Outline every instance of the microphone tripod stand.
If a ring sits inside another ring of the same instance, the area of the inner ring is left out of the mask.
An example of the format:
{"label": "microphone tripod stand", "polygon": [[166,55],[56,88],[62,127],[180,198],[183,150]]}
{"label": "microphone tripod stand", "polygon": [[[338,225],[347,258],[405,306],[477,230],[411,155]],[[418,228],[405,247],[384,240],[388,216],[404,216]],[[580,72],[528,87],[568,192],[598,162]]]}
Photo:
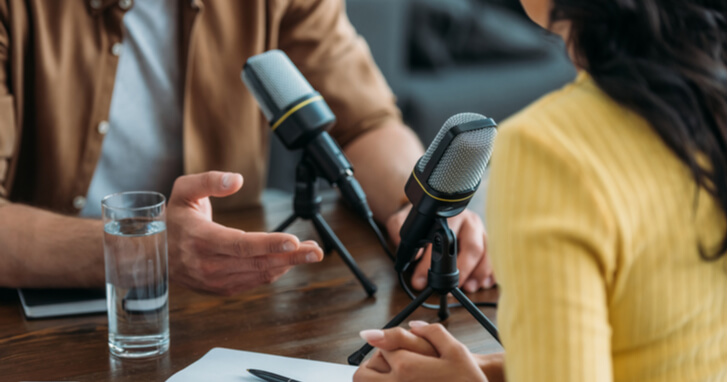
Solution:
{"label": "microphone tripod stand", "polygon": [[[455,236],[448,226],[445,218],[438,218],[433,229],[429,234],[432,244],[431,266],[428,272],[428,283],[423,292],[390,321],[385,325],[384,329],[392,328],[400,324],[429,298],[432,294],[437,293],[440,297],[440,307],[438,311],[438,317],[442,320],[449,318],[449,312],[447,300],[448,293],[451,293],[474,318],[500,343],[500,341],[496,327],[458,287],[459,277],[459,271],[457,267],[457,244]],[[367,343],[349,356],[348,361],[349,365],[359,365],[367,354],[374,348]]]}
{"label": "microphone tripod stand", "polygon": [[296,167],[296,182],[293,205],[295,211],[273,231],[282,232],[297,219],[310,220],[323,243],[323,249],[326,254],[334,248],[364,288],[369,297],[373,296],[377,289],[374,285],[361,270],[353,258],[321,215],[320,208],[322,199],[317,193],[317,184],[318,178],[315,168],[309,159],[306,153]]}

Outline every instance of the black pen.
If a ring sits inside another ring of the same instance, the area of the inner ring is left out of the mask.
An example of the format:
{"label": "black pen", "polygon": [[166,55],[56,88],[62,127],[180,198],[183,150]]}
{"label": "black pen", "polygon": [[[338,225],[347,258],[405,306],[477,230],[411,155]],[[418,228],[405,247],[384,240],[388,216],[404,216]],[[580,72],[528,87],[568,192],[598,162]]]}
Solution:
{"label": "black pen", "polygon": [[267,382],[301,382],[291,378],[285,377],[280,375],[265,371],[253,369],[247,369],[248,372],[258,378],[263,380]]}

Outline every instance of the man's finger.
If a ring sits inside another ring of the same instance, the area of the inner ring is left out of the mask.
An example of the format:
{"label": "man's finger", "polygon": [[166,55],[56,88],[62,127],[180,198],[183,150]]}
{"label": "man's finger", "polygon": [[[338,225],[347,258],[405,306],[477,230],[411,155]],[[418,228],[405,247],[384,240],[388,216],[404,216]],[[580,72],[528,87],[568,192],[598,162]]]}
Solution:
{"label": "man's finger", "polygon": [[399,245],[401,240],[400,235],[400,230],[413,205],[409,204],[404,207],[391,216],[386,222],[385,226],[390,239],[395,245]]}
{"label": "man's finger", "polygon": [[387,232],[389,238],[395,246],[398,246],[401,240],[399,229],[401,227],[401,223],[393,222],[389,222],[386,226]]}
{"label": "man's finger", "polygon": [[[457,264],[460,272],[460,286],[464,288],[468,292],[474,292],[478,290],[491,270],[482,269],[475,269],[479,266],[485,267],[487,263],[480,261],[485,258],[485,248],[483,232],[482,228],[469,222],[465,222],[458,233],[458,245],[459,243]],[[473,273],[477,270],[481,272]]]}
{"label": "man's finger", "polygon": [[489,258],[486,256],[482,257],[478,265],[474,269],[467,280],[463,284],[463,288],[465,291],[470,293],[475,292],[481,288],[490,288],[493,286],[494,282],[492,267]]}
{"label": "man's finger", "polygon": [[296,236],[285,233],[273,233],[247,232],[223,226],[216,223],[209,223],[204,226],[199,228],[197,233],[197,240],[203,241],[202,247],[213,253],[218,253],[242,257],[251,257],[264,255],[272,253],[283,253],[295,251],[299,248],[300,244],[299,240]]}
{"label": "man's finger", "polygon": [[227,277],[217,281],[211,285],[212,290],[217,293],[230,296],[263,285],[269,284],[276,281],[291,269],[291,267],[281,267],[279,268],[272,268],[265,271],[257,272],[246,272],[228,275]]}
{"label": "man's finger", "polygon": [[170,199],[170,203],[191,202],[211,196],[218,197],[223,197],[228,196],[238,191],[243,186],[243,178],[241,174],[213,171],[198,174],[186,175],[180,177],[175,181]]}
{"label": "man's finger", "polygon": [[410,351],[429,356],[437,357],[438,355],[434,348],[427,341],[405,329],[398,327],[384,330],[367,330],[360,332],[361,337],[366,340],[369,344],[382,350],[392,350],[401,349]]}
{"label": "man's finger", "polygon": [[232,274],[261,272],[276,268],[287,267],[303,264],[319,262],[323,259],[323,252],[317,244],[304,242],[299,249],[293,252],[283,253],[277,253],[259,256],[247,257],[232,256],[224,254],[218,254],[204,257],[200,259],[200,263],[196,271],[201,279],[205,279],[218,277],[227,277]]}
{"label": "man's finger", "polygon": [[238,272],[262,271],[273,268],[320,262],[323,258],[323,251],[317,244],[303,243],[296,251],[284,253],[275,253],[258,256],[249,257],[227,256],[225,263],[227,268],[236,270]]}
{"label": "man's finger", "polygon": [[421,249],[420,253],[423,253],[413,272],[411,283],[413,288],[420,290],[424,289],[427,285],[427,276],[431,263],[432,249],[432,245],[427,245],[426,249],[423,252]]}
{"label": "man's finger", "polygon": [[[495,278],[490,257],[485,248],[484,255],[474,269],[469,278],[463,285],[463,289],[468,292],[475,292],[477,289],[482,288],[489,289],[495,285]],[[483,239],[486,249],[487,247],[487,239],[483,233]]]}

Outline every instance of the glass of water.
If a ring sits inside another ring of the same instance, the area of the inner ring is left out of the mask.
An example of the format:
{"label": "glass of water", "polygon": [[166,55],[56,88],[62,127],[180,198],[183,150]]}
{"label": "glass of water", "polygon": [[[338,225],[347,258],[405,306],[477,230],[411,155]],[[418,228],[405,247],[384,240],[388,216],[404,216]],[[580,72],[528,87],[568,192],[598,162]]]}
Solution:
{"label": "glass of water", "polygon": [[141,358],[157,356],[166,352],[169,348],[168,289],[168,266],[165,197],[161,193],[151,192],[124,192],[106,196],[102,201],[102,211],[104,226],[104,245],[108,318],[108,340],[110,351],[113,355],[124,358]]}

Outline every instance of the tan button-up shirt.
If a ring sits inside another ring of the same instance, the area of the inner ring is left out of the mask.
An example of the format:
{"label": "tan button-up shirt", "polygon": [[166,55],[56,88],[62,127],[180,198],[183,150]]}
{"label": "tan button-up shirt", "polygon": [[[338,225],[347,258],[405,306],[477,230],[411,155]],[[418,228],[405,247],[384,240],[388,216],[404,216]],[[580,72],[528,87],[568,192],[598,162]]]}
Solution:
{"label": "tan button-up shirt", "polygon": [[[275,48],[286,52],[308,80],[325,98],[339,120],[330,133],[343,146],[367,129],[388,124],[403,126],[391,92],[372,60],[366,44],[356,33],[346,18],[342,0],[181,0],[180,64],[183,69],[183,157],[185,174],[213,170],[241,172],[245,178],[244,190],[234,196],[217,200],[217,208],[232,208],[257,203],[264,184],[269,129],[254,99],[240,80],[240,70],[248,57]],[[124,36],[122,17],[138,0],[0,0],[0,181],[0,203],[20,202],[65,213],[78,214],[78,197],[86,195],[101,149],[106,130],[119,53],[118,44]]]}

